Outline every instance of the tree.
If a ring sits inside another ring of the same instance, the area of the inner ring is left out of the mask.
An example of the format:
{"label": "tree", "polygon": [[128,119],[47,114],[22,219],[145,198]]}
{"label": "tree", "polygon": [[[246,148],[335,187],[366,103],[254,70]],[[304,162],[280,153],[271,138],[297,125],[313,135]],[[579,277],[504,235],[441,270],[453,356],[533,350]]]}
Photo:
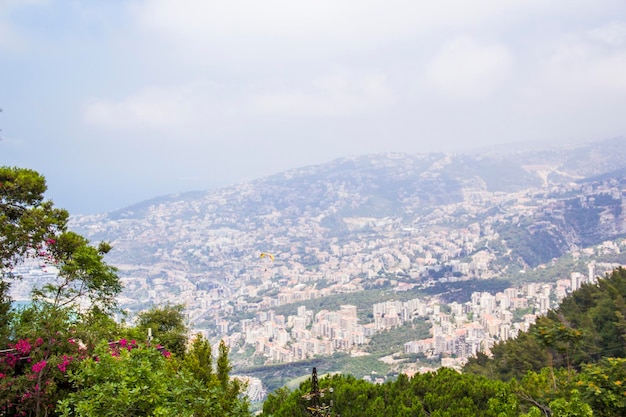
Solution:
{"label": "tree", "polygon": [[104,417],[147,416],[222,417],[249,417],[247,402],[239,397],[240,392],[231,398],[231,392],[225,392],[215,375],[199,372],[197,366],[204,367],[207,357],[206,341],[198,337],[182,364],[176,357],[164,354],[153,346],[132,341],[121,340],[112,348],[109,344],[101,343],[96,351],[96,356],[82,361],[70,378],[77,390],[59,402],[58,412],[65,417]]}
{"label": "tree", "polygon": [[201,334],[197,334],[193,341],[189,352],[185,356],[183,362],[183,366],[197,379],[205,384],[210,385],[214,380],[215,376],[213,372],[213,363],[212,348],[210,344]]}
{"label": "tree", "polygon": [[[101,343],[97,349],[95,357],[86,359],[79,365],[79,369],[70,378],[76,390],[59,403],[60,416],[87,416],[91,417],[104,416],[116,417],[133,416],[161,416],[176,415],[177,392],[181,387],[171,369],[167,366],[166,359],[158,350],[147,346],[135,347],[131,344],[125,343],[117,349],[113,349],[106,343]],[[188,413],[178,415],[192,415]]]}
{"label": "tree", "polygon": [[626,358],[605,358],[595,364],[588,364],[584,366],[577,385],[581,392],[582,398],[593,408],[595,415],[600,416],[626,415],[626,391],[624,387],[626,384]]}
{"label": "tree", "polygon": [[104,255],[110,251],[111,247],[108,243],[102,242],[96,247],[90,246],[88,240],[77,234],[67,230],[68,212],[62,209],[54,208],[52,201],[45,201],[43,196],[47,188],[44,177],[32,170],[20,168],[0,167],[0,270],[2,274],[2,285],[0,289],[0,295],[6,299],[11,279],[16,278],[12,269],[24,260],[29,258],[37,260],[41,265],[52,265],[59,269],[56,279],[33,292],[33,297],[42,302],[47,302],[57,307],[71,306],[75,307],[87,300],[90,306],[105,310],[112,310],[115,306],[115,298],[121,290],[121,285],[115,268],[106,264],[103,259]]}
{"label": "tree", "polygon": [[[116,308],[115,298],[122,288],[115,268],[104,263],[104,255],[112,248],[104,241],[94,248],[84,237],[67,230],[68,211],[54,207],[51,201],[44,201],[46,186],[43,176],[29,169],[0,167],[0,344],[0,399],[3,415],[19,415],[42,416],[52,414],[58,400],[65,398],[74,388],[68,382],[67,373],[90,354],[90,344],[101,337],[100,330],[106,328],[110,331],[115,327],[105,318]],[[43,267],[52,266],[58,271],[55,278],[42,287],[33,289],[31,306],[18,312],[12,312],[9,291],[12,280],[21,278],[14,273],[15,266],[30,258]]]}
{"label": "tree", "polygon": [[217,370],[213,373],[213,360],[211,344],[199,333],[194,339],[182,362],[181,373],[186,373],[195,381],[186,387],[186,395],[194,399],[190,404],[194,411],[194,417],[207,417],[223,415],[248,415],[248,402],[240,397],[244,389],[244,385],[237,379],[230,376],[231,367],[227,347],[223,341],[220,342],[218,357],[216,363]]}
{"label": "tree", "polygon": [[44,255],[47,244],[55,239],[58,233],[65,231],[69,213],[65,210],[54,208],[51,201],[45,201],[43,196],[47,188],[44,177],[32,170],[12,167],[0,167],[0,266],[4,276],[11,276],[11,269],[25,257],[36,257]]}
{"label": "tree", "polygon": [[188,329],[185,322],[183,305],[168,305],[153,308],[142,312],[138,314],[137,329],[146,335],[149,329],[158,343],[163,345],[174,354],[181,358],[185,355],[186,344],[188,337]]}
{"label": "tree", "polygon": [[9,289],[10,287],[8,283],[0,280],[0,346],[6,345],[8,339],[9,331],[10,316],[11,304],[11,299],[9,295]]}

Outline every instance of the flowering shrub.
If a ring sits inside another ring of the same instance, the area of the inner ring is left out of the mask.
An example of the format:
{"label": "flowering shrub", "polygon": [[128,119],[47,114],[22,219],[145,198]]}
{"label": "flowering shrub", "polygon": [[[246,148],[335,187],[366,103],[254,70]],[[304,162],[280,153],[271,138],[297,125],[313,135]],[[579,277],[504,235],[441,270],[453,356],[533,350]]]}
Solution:
{"label": "flowering shrub", "polygon": [[41,361],[37,363],[32,366],[32,371],[33,373],[37,373],[42,372],[45,367],[47,364],[48,363],[44,360]]}
{"label": "flowering shrub", "polygon": [[[122,339],[118,341],[100,345],[96,350],[93,358],[88,358],[80,363],[70,379],[76,389],[60,402],[59,411],[64,416],[103,415],[124,416],[127,410],[133,410],[133,415],[179,415],[173,411],[172,404],[177,402],[176,396],[172,391],[175,375],[174,367],[167,366],[167,360],[162,353],[153,347]],[[91,409],[91,414],[81,411]]]}
{"label": "flowering shrub", "polygon": [[[10,349],[0,356],[0,415],[49,415],[58,402],[77,389],[75,382],[70,379],[70,368],[75,372],[84,367],[81,363],[87,360],[96,364],[102,357],[117,358],[127,361],[129,353],[136,350],[147,350],[163,360],[172,354],[163,347],[142,347],[134,340],[121,339],[107,344],[107,354],[95,356],[79,341],[69,337],[64,343],[62,337],[51,338],[45,343],[43,338],[39,337],[33,341],[26,339],[20,339],[15,344],[9,345]],[[111,363],[108,359],[104,363]]]}
{"label": "flowering shrub", "polygon": [[[100,345],[96,348],[94,357],[82,361],[70,378],[76,390],[60,401],[56,411],[63,417],[87,417],[96,416],[123,417],[130,415],[156,416],[237,417],[249,417],[247,402],[239,397],[240,385],[230,382],[225,368],[213,375],[205,366],[212,367],[212,359],[208,342],[195,344],[187,353],[185,360],[179,361],[161,345],[152,346],[122,339],[118,341]],[[223,373],[225,377],[226,386],[222,385],[220,377]]]}
{"label": "flowering shrub", "polygon": [[68,371],[74,366],[75,358],[85,359],[88,352],[76,344],[72,344],[59,333],[55,332],[55,337],[23,338],[12,344],[0,356],[0,415],[15,416],[39,416],[50,415],[56,406],[57,402],[73,390],[72,386],[68,378]]}

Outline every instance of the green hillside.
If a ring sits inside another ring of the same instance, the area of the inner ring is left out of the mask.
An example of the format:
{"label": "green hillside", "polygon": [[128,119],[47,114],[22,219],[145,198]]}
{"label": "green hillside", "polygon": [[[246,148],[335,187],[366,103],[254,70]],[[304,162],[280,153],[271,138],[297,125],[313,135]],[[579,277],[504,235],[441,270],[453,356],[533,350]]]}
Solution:
{"label": "green hillside", "polygon": [[[378,385],[346,375],[327,376],[319,381],[319,391],[325,395],[320,401],[319,407],[332,405],[331,414],[344,417],[391,416],[456,416],[532,417],[547,416],[561,417],[572,416],[623,416],[626,412],[626,348],[625,344],[626,324],[626,269],[620,268],[594,284],[585,285],[565,299],[559,308],[538,319],[535,325],[515,339],[494,346],[492,359],[482,354],[470,361],[461,373],[443,367],[439,371],[411,376],[401,375],[394,381]],[[263,407],[263,416],[309,416],[317,390],[312,389],[311,380],[307,380],[296,390],[280,389],[269,396]]]}

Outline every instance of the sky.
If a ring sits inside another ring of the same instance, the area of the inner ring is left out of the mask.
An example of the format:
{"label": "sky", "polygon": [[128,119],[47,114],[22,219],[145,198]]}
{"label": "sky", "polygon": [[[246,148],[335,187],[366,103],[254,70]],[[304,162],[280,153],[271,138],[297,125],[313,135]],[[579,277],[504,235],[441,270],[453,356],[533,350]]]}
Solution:
{"label": "sky", "polygon": [[96,1],[62,0],[0,0],[0,164],[35,169],[47,178],[49,198],[72,214],[104,213],[161,195],[196,190],[206,190],[260,178],[293,168],[324,163],[340,157],[387,152],[418,153],[461,150],[522,142],[557,143],[620,137],[626,133],[626,7],[623,0],[428,0],[227,0],[118,0]]}

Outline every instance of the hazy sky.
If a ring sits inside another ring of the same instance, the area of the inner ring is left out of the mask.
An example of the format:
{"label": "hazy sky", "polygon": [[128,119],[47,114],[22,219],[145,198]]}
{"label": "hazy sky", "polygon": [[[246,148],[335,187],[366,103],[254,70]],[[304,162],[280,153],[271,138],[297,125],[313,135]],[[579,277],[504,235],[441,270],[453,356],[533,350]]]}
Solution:
{"label": "hazy sky", "polygon": [[290,168],[326,162],[341,156],[395,151],[411,153],[460,149],[527,140],[540,141],[584,140],[625,135],[626,129],[626,6],[623,0],[383,0],[221,0],[120,0],[92,1],[0,0],[0,119],[0,164],[35,168],[47,177],[50,198],[73,214],[111,211],[161,194],[213,188],[265,176]]}

